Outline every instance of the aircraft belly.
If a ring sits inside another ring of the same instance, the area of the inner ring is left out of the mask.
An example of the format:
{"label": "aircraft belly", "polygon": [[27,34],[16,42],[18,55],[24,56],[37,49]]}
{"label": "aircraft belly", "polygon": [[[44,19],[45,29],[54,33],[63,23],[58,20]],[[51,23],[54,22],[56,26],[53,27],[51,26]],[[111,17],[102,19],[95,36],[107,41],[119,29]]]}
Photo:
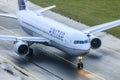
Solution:
{"label": "aircraft belly", "polygon": [[29,28],[22,27],[23,30],[30,35],[33,36],[33,34],[32,30],[28,29]]}
{"label": "aircraft belly", "polygon": [[60,49],[60,50],[65,52],[69,54],[74,56],[78,56],[82,55],[83,56],[87,54],[88,54],[89,50],[76,49],[70,48],[59,44],[53,41],[51,41],[51,45],[58,49]]}
{"label": "aircraft belly", "polygon": [[41,35],[36,32],[34,32],[34,31],[24,27],[21,28],[27,33],[32,36],[36,36],[37,37]]}

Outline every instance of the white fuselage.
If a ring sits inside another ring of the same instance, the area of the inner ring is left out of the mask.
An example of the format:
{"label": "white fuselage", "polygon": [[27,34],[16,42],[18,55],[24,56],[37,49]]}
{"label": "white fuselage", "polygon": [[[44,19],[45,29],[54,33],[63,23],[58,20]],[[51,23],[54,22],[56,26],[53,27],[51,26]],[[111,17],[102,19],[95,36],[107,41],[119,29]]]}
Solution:
{"label": "white fuselage", "polygon": [[47,17],[42,15],[42,14],[38,16],[37,14],[29,10],[22,10],[20,11],[19,11],[17,15],[18,19],[19,22],[24,30],[33,36],[41,37],[39,36],[41,36],[45,38],[50,40],[50,45],[55,47],[63,51],[73,55],[84,55],[89,52],[90,48],[90,43],[89,38],[86,36],[87,35],[79,31],[69,27],[66,25],[56,21]]}

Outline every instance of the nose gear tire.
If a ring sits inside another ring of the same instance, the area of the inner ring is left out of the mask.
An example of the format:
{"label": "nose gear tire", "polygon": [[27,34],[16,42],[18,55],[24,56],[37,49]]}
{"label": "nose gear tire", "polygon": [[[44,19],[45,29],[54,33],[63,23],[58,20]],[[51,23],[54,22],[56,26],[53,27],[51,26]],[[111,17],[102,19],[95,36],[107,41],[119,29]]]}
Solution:
{"label": "nose gear tire", "polygon": [[83,69],[84,66],[82,62],[79,62],[77,65],[78,70],[81,69]]}

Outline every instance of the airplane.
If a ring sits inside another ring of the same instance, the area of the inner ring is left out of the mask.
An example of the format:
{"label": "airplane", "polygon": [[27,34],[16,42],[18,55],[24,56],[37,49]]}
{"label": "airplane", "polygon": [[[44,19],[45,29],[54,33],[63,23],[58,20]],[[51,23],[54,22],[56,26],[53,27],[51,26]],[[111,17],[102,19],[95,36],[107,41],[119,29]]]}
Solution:
{"label": "airplane", "polygon": [[101,39],[93,35],[99,32],[104,31],[111,28],[118,26],[120,26],[120,19],[110,22],[98,25],[82,30],[78,30],[74,29],[67,25],[52,19],[42,14],[42,13],[55,7],[56,7],[55,5],[44,8],[41,9],[36,11],[32,11],[29,9],[28,8],[26,4],[28,2],[25,0],[18,0],[19,12],[18,10],[17,14],[8,14],[0,13],[0,16],[5,17],[17,19],[23,30],[30,35],[31,35],[31,37],[27,37],[27,36],[20,37],[9,35],[0,35],[0,40],[14,41],[14,46],[13,50],[20,56],[25,57],[29,57],[33,56],[33,50],[31,47],[32,44],[36,43],[43,44],[49,46],[55,47],[56,48],[73,56],[77,56],[78,61],[77,68],[79,69],[83,69],[84,67],[82,60],[83,60],[84,56],[88,54],[91,48],[92,49],[96,49],[100,48],[101,44],[102,44]]}

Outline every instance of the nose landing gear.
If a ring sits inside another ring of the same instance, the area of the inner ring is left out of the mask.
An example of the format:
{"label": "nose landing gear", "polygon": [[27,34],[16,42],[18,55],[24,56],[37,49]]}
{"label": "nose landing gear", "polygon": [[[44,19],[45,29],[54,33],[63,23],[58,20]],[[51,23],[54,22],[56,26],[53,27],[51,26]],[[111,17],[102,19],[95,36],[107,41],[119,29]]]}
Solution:
{"label": "nose landing gear", "polygon": [[78,70],[83,69],[84,66],[82,60],[83,60],[83,56],[79,56],[78,58],[79,62],[77,65],[77,68]]}

